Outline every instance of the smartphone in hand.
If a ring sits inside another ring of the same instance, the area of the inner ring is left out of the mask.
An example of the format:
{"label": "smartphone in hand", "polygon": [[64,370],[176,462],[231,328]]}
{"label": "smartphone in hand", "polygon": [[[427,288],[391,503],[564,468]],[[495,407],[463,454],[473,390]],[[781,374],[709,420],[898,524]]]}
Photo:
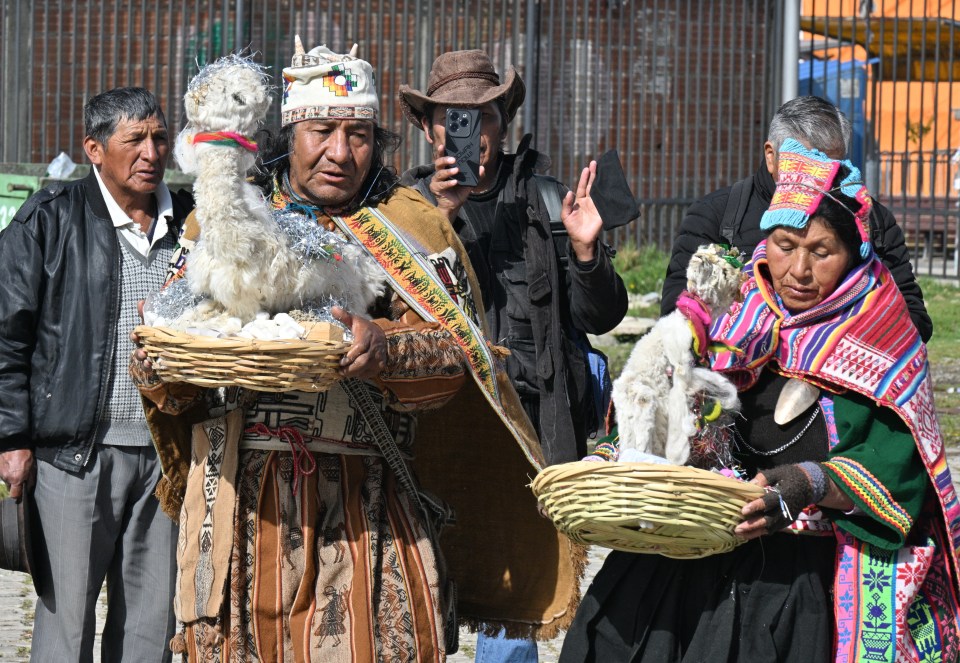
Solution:
{"label": "smartphone in hand", "polygon": [[445,141],[445,155],[455,157],[459,171],[455,178],[461,186],[477,186],[479,179],[480,155],[480,109],[448,108],[446,112]]}

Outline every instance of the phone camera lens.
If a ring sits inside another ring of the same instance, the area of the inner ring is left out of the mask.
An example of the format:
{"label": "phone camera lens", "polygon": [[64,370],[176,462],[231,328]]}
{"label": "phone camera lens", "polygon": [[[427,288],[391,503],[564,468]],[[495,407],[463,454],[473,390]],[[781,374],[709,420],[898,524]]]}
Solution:
{"label": "phone camera lens", "polygon": [[460,125],[463,127],[467,127],[469,123],[468,117],[464,115],[464,116],[461,117],[460,121]]}

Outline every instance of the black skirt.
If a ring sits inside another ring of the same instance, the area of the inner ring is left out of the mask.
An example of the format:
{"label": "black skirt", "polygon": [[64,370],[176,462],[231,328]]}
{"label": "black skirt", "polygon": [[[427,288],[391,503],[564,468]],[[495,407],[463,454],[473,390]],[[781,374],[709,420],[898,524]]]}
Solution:
{"label": "black skirt", "polygon": [[657,663],[733,662],[748,663],[813,663],[831,661],[834,629],[832,590],[836,544],[834,537],[776,534],[747,542],[731,552],[696,560],[675,560],[656,555],[611,552],[587,592],[564,641],[559,663],[574,663],[579,661]]}

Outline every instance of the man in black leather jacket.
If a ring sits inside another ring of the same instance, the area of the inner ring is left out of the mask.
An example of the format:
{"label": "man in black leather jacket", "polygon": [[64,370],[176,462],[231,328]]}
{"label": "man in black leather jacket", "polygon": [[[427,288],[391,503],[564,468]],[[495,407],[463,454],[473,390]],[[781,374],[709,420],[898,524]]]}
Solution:
{"label": "man in black leather jacket", "polygon": [[[677,297],[686,286],[686,269],[691,255],[703,244],[723,242],[737,247],[749,257],[764,235],[759,227],[761,216],[769,206],[775,186],[777,147],[788,138],[795,138],[809,147],[818,149],[834,159],[842,159],[846,153],[851,131],[849,120],[831,103],[818,97],[804,96],[784,103],[774,116],[764,148],[764,161],[755,174],[731,187],[726,187],[706,196],[692,205],[685,214],[678,230],[662,291],[661,311],[664,315],[674,310]],[[907,303],[913,321],[924,341],[928,341],[934,329],[924,305],[922,291],[915,278],[901,228],[887,208],[875,201],[871,217],[872,241],[879,257],[890,270]],[[724,218],[729,222],[724,229]]]}
{"label": "man in black leather jacket", "polygon": [[95,603],[105,576],[109,578],[107,623],[102,637],[104,657],[113,660],[170,660],[167,643],[173,632],[172,592],[175,575],[176,526],[162,514],[153,493],[160,471],[139,398],[125,370],[132,347],[129,335],[138,320],[136,301],[162,285],[179,229],[193,203],[189,194],[171,194],[162,181],[169,150],[165,120],[154,96],[141,88],[118,88],[93,97],[84,108],[84,149],[94,167],[85,179],[51,185],[31,196],[0,236],[0,280],[5,290],[0,302],[0,475],[15,498],[32,489],[37,519],[36,543],[41,551],[35,573],[39,593],[32,646],[32,661],[88,660],[92,657]]}
{"label": "man in black leather jacket", "polygon": [[[536,174],[547,168],[550,160],[529,147],[532,136],[523,137],[515,155],[503,154],[501,147],[509,124],[523,100],[525,89],[521,79],[511,67],[502,85],[486,52],[470,50],[442,54],[433,64],[427,96],[407,86],[401,86],[401,104],[406,118],[422,130],[434,149],[435,162],[406,172],[400,182],[415,188],[447,215],[467,250],[479,280],[493,342],[511,349],[506,368],[536,429],[548,463],[570,462],[586,455],[587,421],[593,410],[589,386],[590,372],[581,342],[586,333],[605,334],[621,321],[627,310],[626,290],[612,263],[613,251],[598,239],[603,222],[588,194],[597,166],[584,169],[576,194],[552,178]],[[480,177],[476,187],[457,186],[452,157],[443,156],[445,112],[451,106],[481,110]]]}

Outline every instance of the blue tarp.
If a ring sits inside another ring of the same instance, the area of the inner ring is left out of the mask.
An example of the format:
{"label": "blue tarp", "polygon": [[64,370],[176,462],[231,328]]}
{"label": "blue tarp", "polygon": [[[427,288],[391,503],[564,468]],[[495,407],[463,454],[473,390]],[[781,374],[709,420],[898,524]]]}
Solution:
{"label": "blue tarp", "polygon": [[834,60],[811,60],[799,63],[798,94],[803,95],[815,95],[829,100],[844,112],[853,124],[853,134],[848,158],[858,167],[863,170],[867,131],[866,119],[867,69],[869,62],[856,60],[842,62]]}

